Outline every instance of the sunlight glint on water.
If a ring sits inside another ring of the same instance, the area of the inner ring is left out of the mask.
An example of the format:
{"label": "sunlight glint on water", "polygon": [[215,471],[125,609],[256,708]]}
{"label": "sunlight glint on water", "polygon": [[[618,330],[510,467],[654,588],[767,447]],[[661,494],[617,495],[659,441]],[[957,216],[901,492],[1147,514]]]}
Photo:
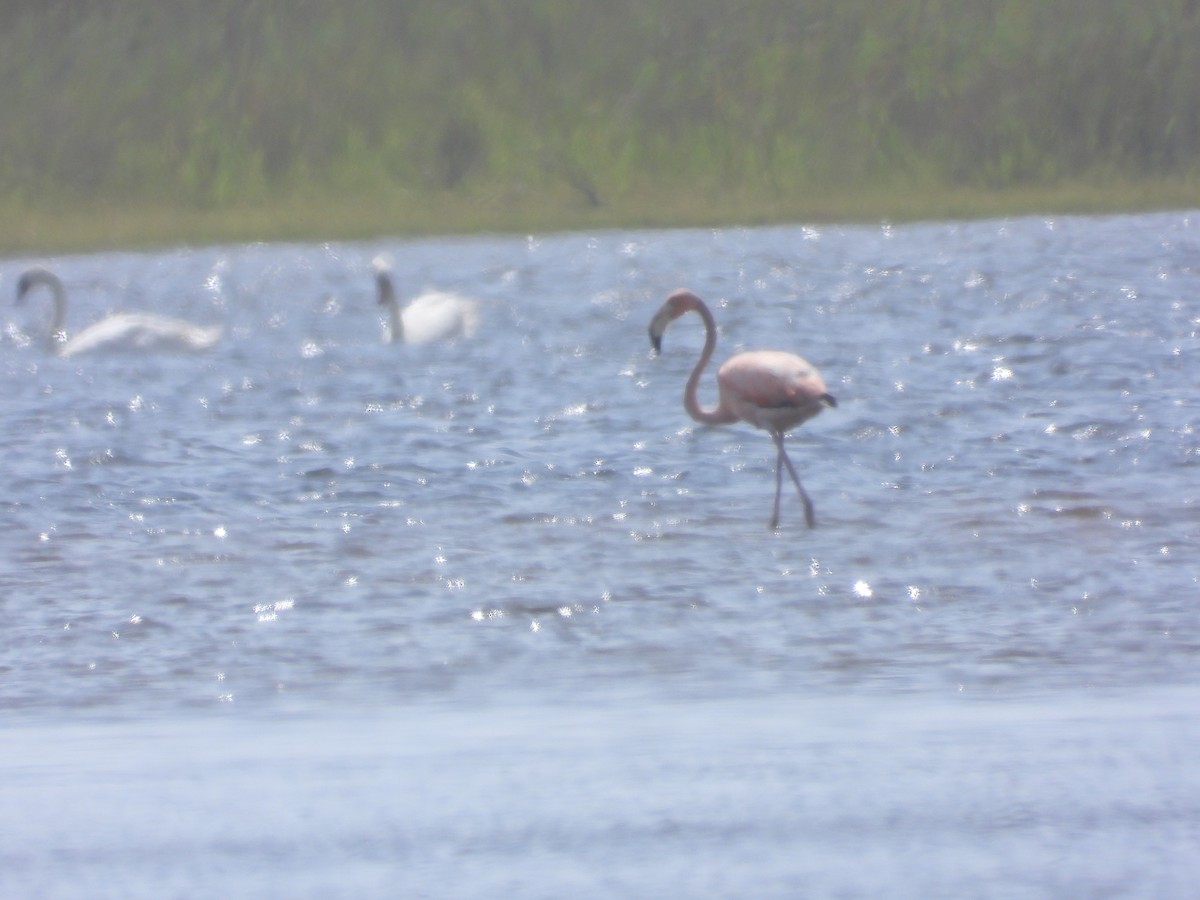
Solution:
{"label": "sunlight glint on water", "polygon": [[[266,886],[386,895],[370,874],[391,869],[403,846],[445,863],[388,883],[417,890],[442,876],[458,896],[493,896],[536,884],[503,868],[472,867],[464,839],[495,865],[509,855],[542,866],[548,895],[629,895],[632,884],[696,895],[795,896],[794,887],[928,897],[931,885],[978,885],[988,872],[1001,784],[1015,780],[1031,825],[1008,833],[1038,895],[1060,893],[1062,863],[1079,884],[1132,884],[1153,869],[1161,897],[1195,880],[1167,855],[1196,829],[1196,767],[1179,763],[1197,674],[1197,397],[1200,350],[1200,225],[1189,214],[872,227],[796,227],[207,248],[44,259],[67,283],[75,329],[121,306],[225,325],[225,340],[206,355],[98,354],[63,360],[45,356],[43,303],[7,308],[0,350],[6,470],[1,695],[22,780],[24,828],[0,853],[0,894],[68,897],[67,887],[125,878],[133,895],[162,896],[184,885],[231,888],[216,821],[253,840],[227,817],[177,826],[208,875],[198,875],[151,825],[161,808],[149,795],[125,811],[109,797],[141,766],[153,793],[195,810],[207,792],[244,797],[212,738],[259,767],[262,809],[284,843],[310,844],[312,829],[290,815],[299,804],[321,810],[341,849],[313,855],[310,869],[253,858]],[[744,349],[781,348],[819,367],[839,404],[795,431],[788,446],[817,508],[813,531],[786,483],[780,529],[768,532],[775,457],[770,437],[746,426],[698,427],[681,408],[682,388],[703,340],[698,320],[680,319],[662,356],[651,355],[645,326],[669,290],[685,284],[711,303],[721,329],[716,361]],[[479,299],[483,326],[470,342],[389,347],[373,288],[371,259],[388,254],[402,298],[435,284]],[[865,823],[917,805],[933,818],[872,836],[875,867],[822,868],[821,859],[848,860]],[[426,836],[410,834],[371,799],[375,780],[409,795]],[[159,865],[138,875],[102,835],[125,826]],[[1047,833],[1091,833],[1054,813],[1094,808],[1099,836],[1038,848]],[[154,762],[162,751],[196,757],[191,788]],[[0,264],[0,292],[12,292],[27,259]],[[555,796],[523,779],[527,766],[559,779]],[[571,783],[560,753],[577,758],[595,786]],[[386,846],[360,829],[389,825],[409,836]],[[801,790],[791,758],[826,772]],[[900,864],[915,846],[940,880]],[[582,850],[590,845],[624,861],[608,870]],[[278,755],[307,778],[290,780],[267,763]],[[339,758],[348,766],[342,799],[328,765]],[[1125,797],[1142,796],[1149,807],[1130,819]],[[498,808],[527,816],[506,833]],[[1170,774],[1176,793],[1159,792],[1156,771]],[[1096,863],[1098,843],[1127,850]],[[939,759],[946,783],[920,767]],[[575,850],[587,875],[562,862]]]}

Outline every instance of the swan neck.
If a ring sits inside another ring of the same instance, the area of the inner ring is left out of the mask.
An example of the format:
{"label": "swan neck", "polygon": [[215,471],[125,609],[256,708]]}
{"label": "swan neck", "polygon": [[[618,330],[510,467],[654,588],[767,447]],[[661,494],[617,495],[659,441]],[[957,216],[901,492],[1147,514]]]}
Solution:
{"label": "swan neck", "polygon": [[389,342],[395,343],[404,342],[404,330],[401,312],[390,277],[385,273],[380,273],[378,277],[378,287],[379,303],[387,307],[390,333]]}
{"label": "swan neck", "polygon": [[47,336],[47,343],[52,351],[58,352],[65,338],[65,334],[67,311],[67,300],[65,288],[60,279],[53,273],[47,270],[36,270],[29,273],[30,285],[42,284],[51,292],[52,303],[51,318]]}
{"label": "swan neck", "polygon": [[53,285],[53,311],[49,338],[53,347],[58,348],[66,332],[66,326],[67,304],[65,292],[60,282]]}
{"label": "swan neck", "polygon": [[404,341],[404,328],[400,308],[393,298],[388,307],[390,330],[390,340],[394,343],[399,343]]}

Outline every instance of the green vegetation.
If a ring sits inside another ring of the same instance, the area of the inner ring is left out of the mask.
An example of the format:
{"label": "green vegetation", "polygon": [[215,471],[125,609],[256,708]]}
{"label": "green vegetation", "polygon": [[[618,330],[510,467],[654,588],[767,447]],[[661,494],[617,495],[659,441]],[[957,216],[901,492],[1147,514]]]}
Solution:
{"label": "green vegetation", "polygon": [[220,0],[147,3],[130,0],[10,0],[0,12],[0,249],[11,251],[188,241],[363,237],[371,234],[840,219],[901,218],[1197,205],[1200,195],[1200,3],[1195,0],[760,0],[344,0]]}

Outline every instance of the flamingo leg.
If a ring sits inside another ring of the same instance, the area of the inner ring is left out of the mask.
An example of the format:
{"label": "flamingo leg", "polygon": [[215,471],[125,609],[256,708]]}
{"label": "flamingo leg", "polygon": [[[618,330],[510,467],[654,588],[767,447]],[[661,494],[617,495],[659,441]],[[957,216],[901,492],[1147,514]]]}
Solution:
{"label": "flamingo leg", "polygon": [[782,473],[783,447],[781,441],[776,440],[778,451],[776,465],[776,484],[773,511],[769,525],[769,529],[776,530],[778,523],[781,497],[782,481]]}
{"label": "flamingo leg", "polygon": [[777,463],[777,484],[775,510],[771,525],[773,529],[777,523],[782,474],[780,468],[780,463],[785,464],[790,475],[797,488],[805,509],[805,518],[807,526],[811,528],[815,526],[815,515],[812,501],[802,485],[794,467],[784,448],[784,434],[776,431],[773,435],[778,448]]}

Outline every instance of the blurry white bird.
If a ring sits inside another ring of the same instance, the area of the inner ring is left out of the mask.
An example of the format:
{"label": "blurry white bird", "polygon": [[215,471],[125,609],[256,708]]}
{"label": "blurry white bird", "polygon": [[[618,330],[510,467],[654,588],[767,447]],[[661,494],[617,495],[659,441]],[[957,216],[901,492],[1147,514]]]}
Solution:
{"label": "blurry white bird", "polygon": [[479,319],[477,302],[456,294],[438,291],[428,291],[418,296],[402,309],[398,303],[388,264],[379,257],[372,262],[376,275],[379,304],[388,307],[389,323],[388,343],[424,343],[472,336],[478,327]]}
{"label": "blurry white bird", "polygon": [[61,357],[68,357],[98,349],[166,349],[199,351],[210,348],[221,338],[221,326],[204,327],[182,320],[145,313],[116,313],[89,326],[73,337],[67,337],[65,330],[67,307],[66,292],[60,279],[52,272],[43,268],[33,268],[23,273],[18,281],[16,303],[21,304],[29,292],[41,284],[52,292],[53,314],[49,332],[50,351]]}

